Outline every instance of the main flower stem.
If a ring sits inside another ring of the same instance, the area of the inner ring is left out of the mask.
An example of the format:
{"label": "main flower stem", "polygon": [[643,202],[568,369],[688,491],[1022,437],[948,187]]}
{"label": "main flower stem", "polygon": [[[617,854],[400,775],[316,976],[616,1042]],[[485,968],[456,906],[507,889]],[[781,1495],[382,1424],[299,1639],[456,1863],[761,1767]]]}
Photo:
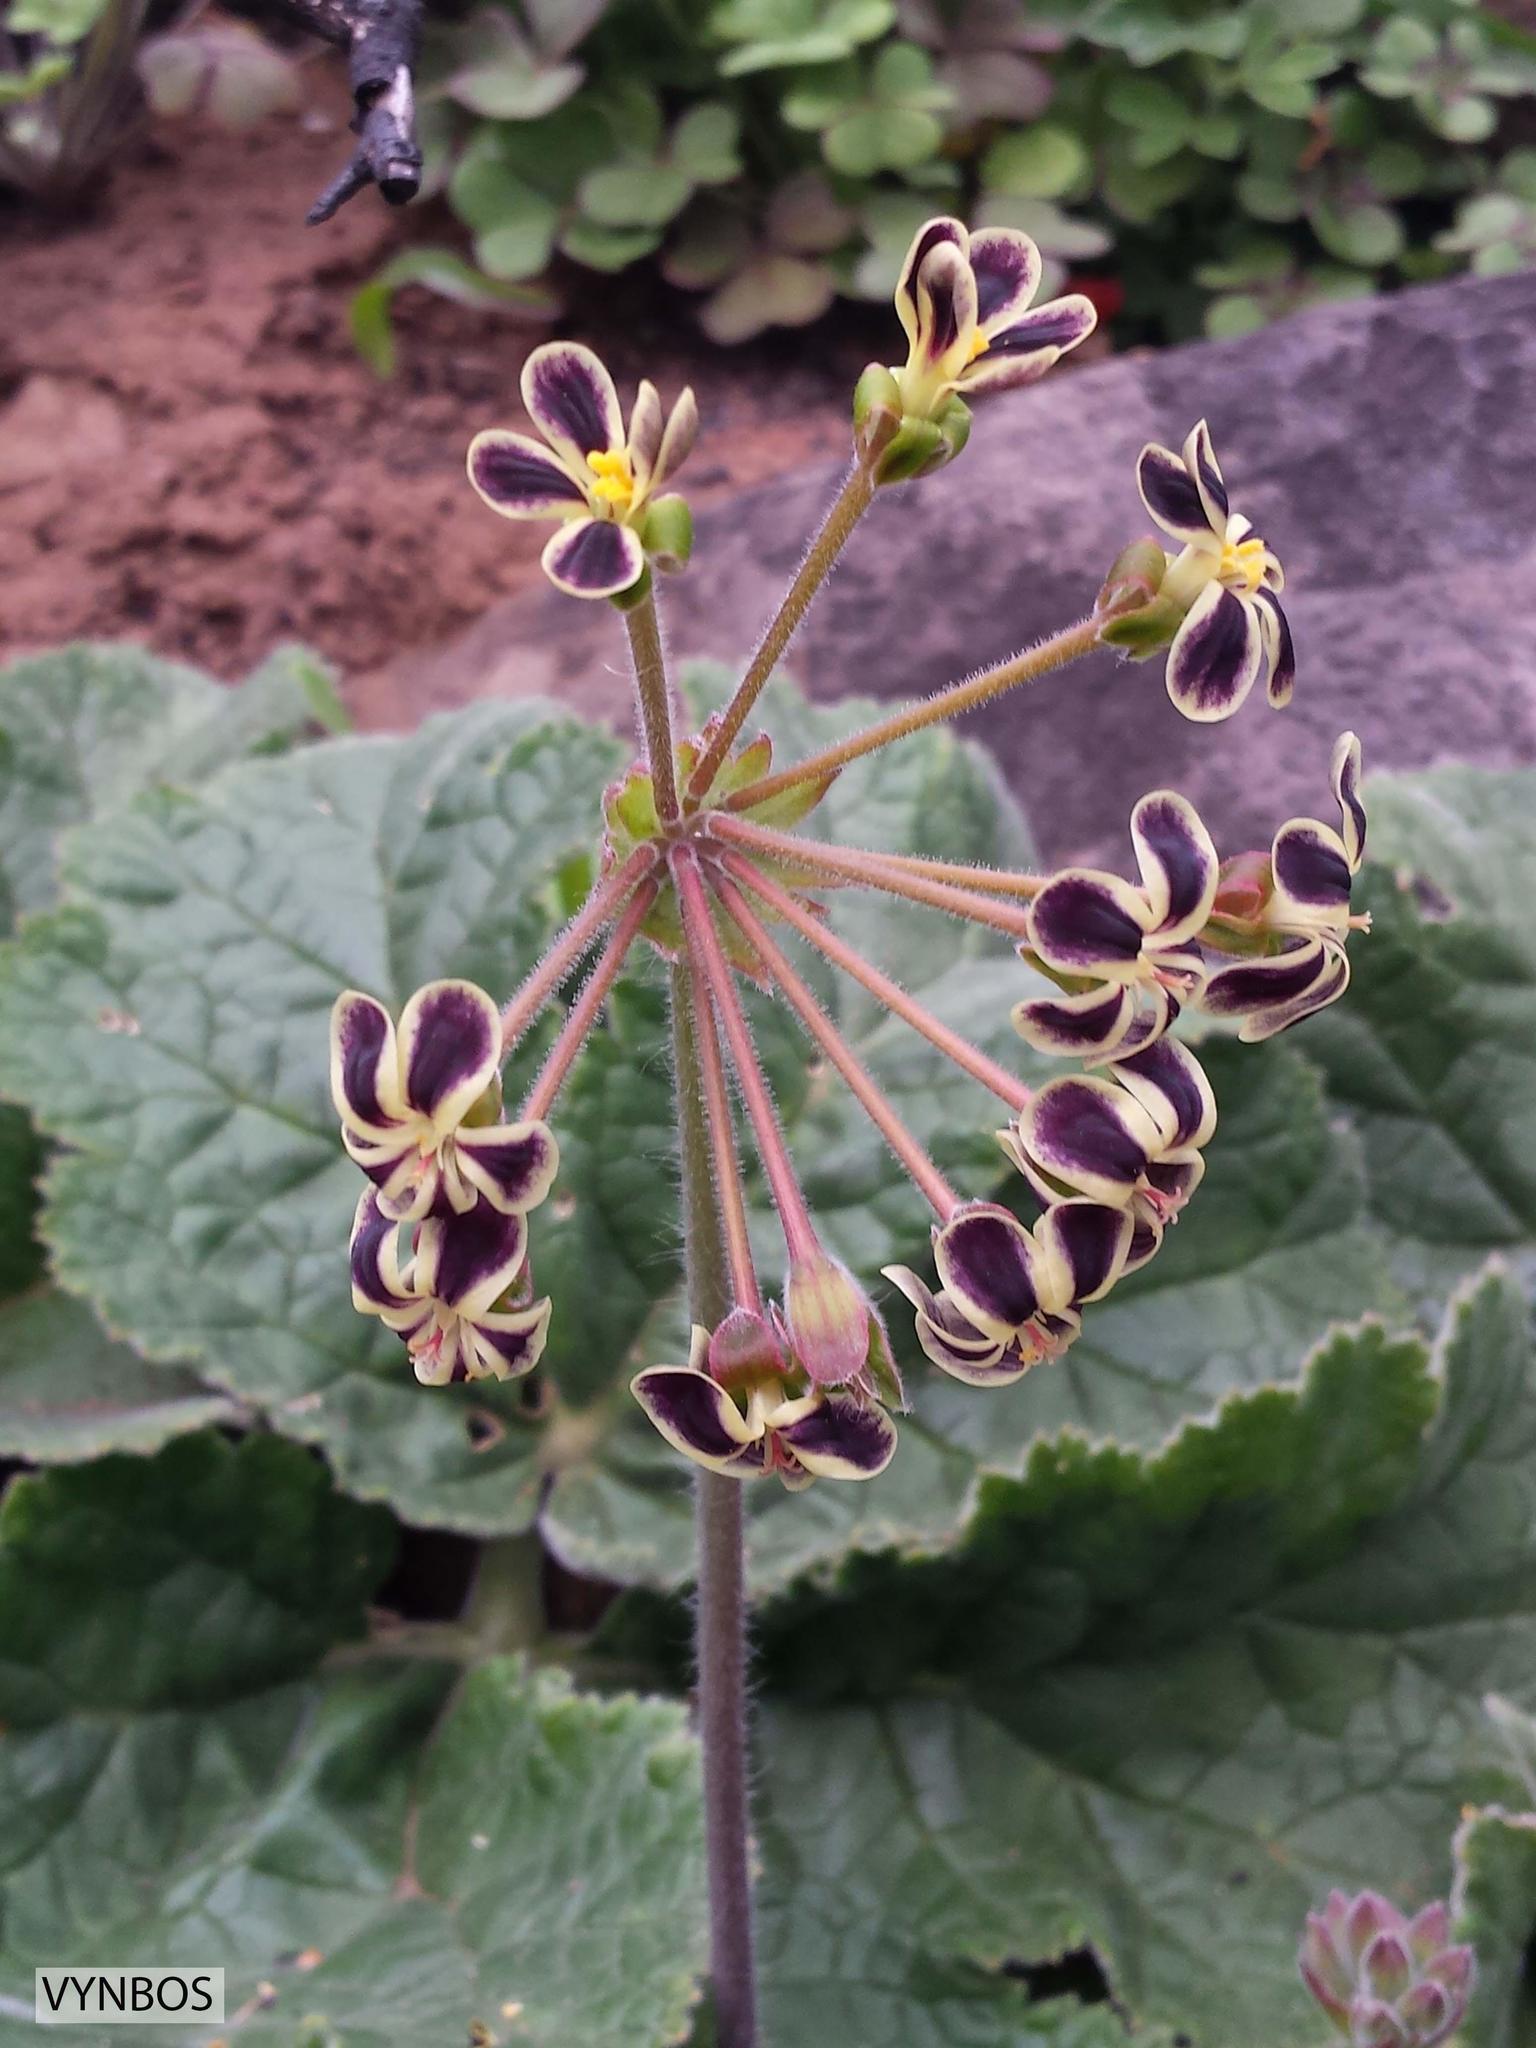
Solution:
{"label": "main flower stem", "polygon": [[601,879],[502,1012],[502,1040],[504,1049],[510,1048],[527,1030],[568,973],[632,888],[656,865],[660,855],[650,843],[637,848],[629,860]]}
{"label": "main flower stem", "polygon": [[1021,940],[1029,939],[1028,914],[1020,907],[893,867],[880,855],[801,838],[716,812],[708,820],[709,833],[729,843],[844,883],[856,884],[943,910]]}
{"label": "main flower stem", "polygon": [[764,962],[785,1000],[879,1131],[902,1168],[942,1222],[947,1222],[960,1204],[956,1194],[830,1019],[732,882],[721,873],[711,877],[722,904]]}
{"label": "main flower stem", "polygon": [[[700,1470],[695,1481],[698,1588],[696,1611],[698,1722],[703,1759],[711,1966],[717,2048],[757,2048],[757,2009],[750,1862],[746,1688],[747,1650],[742,1481]],[[707,1054],[701,1055],[700,1029],[714,1027],[695,1008],[697,985],[681,967],[671,973],[674,1069],[683,1187],[690,1313],[694,1322],[713,1329],[730,1309],[731,1297],[718,1192],[712,1169],[707,1090]]]}
{"label": "main flower stem", "polygon": [[694,770],[687,789],[691,799],[700,800],[706,797],[722,764],[762,690],[787,647],[813,599],[872,500],[875,488],[870,471],[856,460],[780,606],[763,635],[740,684],[723,714],[714,737]]}
{"label": "main flower stem", "polygon": [[733,792],[725,801],[731,810],[747,810],[788,788],[825,777],[851,761],[881,749],[930,725],[954,719],[1091,651],[1098,643],[1099,621],[1092,616],[979,675],[949,687],[800,762]]}
{"label": "main flower stem", "polygon": [[650,587],[641,601],[623,613],[628,634],[647,756],[659,819],[664,823],[675,822],[680,815],[675,768],[669,688],[654,589]]}
{"label": "main flower stem", "polygon": [[741,856],[727,852],[724,865],[737,881],[767,904],[822,955],[865,988],[874,999],[921,1034],[948,1059],[1016,1111],[1028,1105],[1032,1092],[1015,1076],[936,1017],[907,992],[834,933],[792,895]]}

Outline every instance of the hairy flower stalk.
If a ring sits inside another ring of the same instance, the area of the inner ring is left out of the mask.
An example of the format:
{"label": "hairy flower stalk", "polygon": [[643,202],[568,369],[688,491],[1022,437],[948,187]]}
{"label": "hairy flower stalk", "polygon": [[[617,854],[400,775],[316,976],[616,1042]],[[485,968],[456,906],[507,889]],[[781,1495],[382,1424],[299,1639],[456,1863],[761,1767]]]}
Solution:
{"label": "hairy flower stalk", "polygon": [[[418,1380],[435,1386],[533,1371],[560,1306],[534,1291],[536,1218],[560,1165],[550,1117],[628,962],[644,946],[669,962],[691,1334],[685,1357],[645,1363],[631,1382],[639,1407],[697,1473],[699,1724],[704,1753],[715,2036],[721,2048],[756,2048],[757,2013],[749,1853],[743,1500],[749,1484],[869,1483],[891,1463],[906,1400],[879,1305],[824,1243],[756,1048],[750,1002],[782,1001],[872,1122],[931,1214],[931,1275],[897,1264],[885,1276],[909,1309],[912,1353],[970,1387],[1003,1389],[1067,1351],[1100,1300],[1153,1257],[1199,1188],[1218,1107],[1198,1057],[1176,1036],[1184,1013],[1201,1009],[1252,1039],[1289,1027],[1344,992],[1365,831],[1359,741],[1342,735],[1330,771],[1340,825],[1284,820],[1268,848],[1221,857],[1206,826],[1177,791],[1152,790],[1130,820],[1136,876],[1080,867],[1039,876],[837,844],[801,828],[846,767],[1108,644],[1132,660],[1167,655],[1169,694],[1198,723],[1228,715],[1267,670],[1270,703],[1284,705],[1295,669],[1276,556],[1232,510],[1203,422],[1178,455],[1149,447],[1134,479],[1151,514],[1182,549],[1134,539],[1111,564],[1090,618],[798,762],[774,769],[770,741],[745,729],[767,680],[878,489],[915,482],[962,454],[974,396],[1035,380],[1092,329],[1092,308],[1080,298],[1033,306],[1040,260],[1028,236],[937,219],[914,238],[896,295],[908,361],[866,370],[855,396],[852,468],[730,702],[699,734],[677,728],[653,573],[685,566],[692,542],[686,504],[658,489],[686,457],[697,423],[688,392],[668,412],[645,382],[626,421],[612,377],[589,350],[559,342],[533,352],[521,388],[540,439],[496,429],[471,444],[470,479],[498,513],[554,522],[544,568],[562,591],[612,601],[627,630],[644,752],[604,797],[600,880],[509,1001],[446,977],[408,996],[397,1013],[374,993],[344,992],[332,1020],[332,1090],[347,1152],[365,1176],[350,1240],[354,1304],[400,1336]],[[966,921],[1018,955],[1018,992],[993,1020],[1067,1066],[1041,1087],[942,1021],[837,930],[838,898],[851,888]],[[974,1190],[953,1187],[788,956],[791,933],[1005,1106],[999,1167]],[[1456,2001],[1451,1962],[1378,1946],[1368,1967],[1332,1925],[1310,1964],[1331,2014],[1365,2011],[1384,2041],[1429,2041]],[[733,1087],[785,1242],[783,1297],[770,1300],[756,1270]],[[517,1115],[507,1118],[500,1068],[594,953]]]}

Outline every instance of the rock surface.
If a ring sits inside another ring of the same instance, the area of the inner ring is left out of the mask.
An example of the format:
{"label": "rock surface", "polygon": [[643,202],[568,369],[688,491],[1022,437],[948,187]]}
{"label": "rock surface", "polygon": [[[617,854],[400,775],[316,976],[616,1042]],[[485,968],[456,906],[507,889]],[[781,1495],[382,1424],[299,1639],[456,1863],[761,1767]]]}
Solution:
{"label": "rock surface", "polygon": [[[1446,757],[1493,762],[1536,760],[1536,275],[1445,285],[1315,311],[1248,338],[1111,361],[984,406],[966,454],[944,474],[879,500],[792,651],[789,664],[818,697],[921,694],[1081,616],[1112,554],[1149,524],[1134,492],[1133,461],[1148,438],[1176,445],[1201,413],[1208,417],[1235,501],[1284,559],[1300,668],[1293,706],[1277,715],[1256,694],[1233,720],[1212,728],[1185,723],[1164,695],[1161,661],[1125,666],[1103,655],[976,714],[966,728],[992,747],[1051,857],[1128,858],[1125,817],[1150,783],[1179,786],[1203,809],[1225,851],[1258,842],[1295,810],[1326,816],[1329,748],[1346,726],[1362,734],[1368,766],[1421,766]],[[447,650],[398,670],[393,699],[412,715],[481,694],[551,693],[596,715],[626,717],[628,686],[617,622],[608,610],[537,591],[496,609]],[[769,613],[840,473],[836,463],[798,471],[701,517],[694,571],[663,589],[669,635],[676,653],[742,654]]]}

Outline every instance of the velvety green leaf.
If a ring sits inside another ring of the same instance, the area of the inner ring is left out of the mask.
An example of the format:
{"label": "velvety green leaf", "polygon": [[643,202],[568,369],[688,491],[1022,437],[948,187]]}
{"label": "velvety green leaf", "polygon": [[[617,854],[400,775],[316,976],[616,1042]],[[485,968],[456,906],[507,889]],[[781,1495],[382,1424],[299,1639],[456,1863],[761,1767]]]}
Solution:
{"label": "velvety green leaf", "polygon": [[44,1463],[81,1461],[112,1451],[151,1452],[172,1437],[215,1423],[239,1421],[242,1411],[226,1396],[203,1388],[191,1374],[174,1367],[150,1365],[126,1346],[108,1337],[88,1307],[48,1288],[0,1306],[0,1456]]}
{"label": "velvety green leaf", "polygon": [[419,1390],[397,1342],[351,1310],[344,1248],[359,1181],[340,1151],[326,1084],[327,1016],[339,989],[360,986],[395,1004],[435,974],[462,973],[502,992],[519,981],[554,922],[553,876],[573,854],[584,854],[602,788],[621,758],[613,740],[536,705],[484,705],[405,740],[339,741],[236,770],[199,795],[160,791],[75,836],[67,863],[75,898],[67,910],[34,921],[0,967],[0,1086],[31,1101],[47,1130],[76,1147],[53,1166],[48,1232],[61,1278],[148,1356],[190,1363],[221,1387],[268,1410],[283,1431],[323,1445],[346,1485],[422,1519],[489,1530],[526,1526],[537,1496],[533,1430],[521,1417],[522,1389]]}
{"label": "velvety green leaf", "polygon": [[1529,914],[1536,878],[1536,776],[1454,767],[1408,776],[1373,776],[1369,783],[1371,869],[1363,879],[1361,903],[1376,919],[1372,933],[1351,942],[1352,983],[1343,1001],[1302,1028],[1294,1042],[1324,1067],[1332,1097],[1351,1111],[1363,1139],[1373,1213],[1389,1238],[1399,1276],[1418,1300],[1430,1299],[1496,1249],[1536,1274],[1536,929]]}
{"label": "velvety green leaf", "polygon": [[1536,1990],[1530,1971],[1531,1944],[1536,1935],[1536,1813],[1513,1813],[1494,1807],[1468,1810],[1455,1839],[1457,1938],[1474,1946],[1480,1971],[1466,2023],[1455,2038],[1466,2048],[1532,2048],[1536,2041]]}
{"label": "velvety green leaf", "polygon": [[420,286],[443,298],[478,311],[514,312],[538,318],[549,318],[557,303],[550,293],[479,272],[451,249],[420,246],[398,252],[353,298],[349,313],[353,342],[369,366],[381,377],[392,377],[398,358],[391,311],[395,296],[403,287]]}
{"label": "velvety green leaf", "polygon": [[766,1956],[795,1959],[804,1997],[864,1979],[885,1938],[986,1967],[1092,1942],[1129,2013],[1174,2028],[1195,2048],[1316,2048],[1317,2018],[1297,1983],[1293,1957],[1304,1912],[1333,1886],[1386,1888],[1406,1905],[1444,1894],[1462,1784],[1495,1757],[1480,1694],[1491,1684],[1530,1701],[1536,1638],[1536,1397],[1524,1300],[1496,1274],[1458,1305],[1438,1354],[1368,1327],[1325,1344],[1299,1386],[1237,1396],[1148,1456],[1065,1438],[1035,1445],[1020,1478],[986,1478],[974,1524],[946,1555],[851,1560],[833,1587],[805,1587],[769,1608],[759,1623],[759,1679],[821,1702],[770,1717],[759,1772]]}
{"label": "velvety green leaf", "polygon": [[38,1200],[36,1182],[41,1163],[41,1149],[29,1119],[22,1110],[0,1104],[0,1302],[32,1286],[44,1272],[45,1256],[34,1232]]}

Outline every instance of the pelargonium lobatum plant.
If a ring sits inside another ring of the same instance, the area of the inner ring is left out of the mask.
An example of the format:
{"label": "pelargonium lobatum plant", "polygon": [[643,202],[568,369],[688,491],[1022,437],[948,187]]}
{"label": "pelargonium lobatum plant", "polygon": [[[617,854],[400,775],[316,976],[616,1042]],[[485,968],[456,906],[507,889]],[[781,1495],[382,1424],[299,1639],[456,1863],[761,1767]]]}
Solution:
{"label": "pelargonium lobatum plant", "polygon": [[[1267,667],[1271,703],[1285,704],[1295,668],[1275,555],[1232,510],[1207,425],[1196,425],[1181,457],[1151,446],[1137,476],[1147,508],[1179,548],[1136,539],[1112,565],[1089,616],[997,666],[784,767],[747,727],[763,687],[876,492],[929,474],[961,455],[972,425],[968,400],[1036,380],[1092,330],[1093,307],[1077,297],[1034,306],[1041,260],[1027,235],[934,220],[916,235],[896,295],[908,360],[859,379],[849,475],[726,707],[698,733],[682,729],[666,671],[654,573],[685,567],[693,538],[685,501],[659,489],[684,463],[697,423],[689,392],[668,411],[645,382],[626,423],[612,377],[587,348],[558,342],[535,350],[523,371],[522,394],[541,439],[489,428],[469,447],[469,480],[496,512],[555,524],[543,566],[557,589],[615,605],[627,627],[644,752],[605,798],[600,875],[587,901],[506,1003],[461,980],[421,989],[396,1021],[367,993],[345,992],[334,1009],[331,1077],[348,1151],[366,1177],[351,1239],[355,1305],[397,1332],[424,1384],[511,1377],[533,1370],[557,1305],[536,1295],[529,1220],[557,1180],[560,1093],[632,948],[650,946],[671,966],[675,1096],[694,1337],[687,1358],[641,1371],[632,1391],[659,1433],[697,1468],[698,1652],[712,1910],[712,1973],[720,2048],[749,2048],[757,2036],[746,1803],[742,1482],[870,1482],[897,1454],[904,1397],[880,1308],[822,1243],[758,1056],[742,984],[774,992],[867,1114],[933,1214],[933,1276],[896,1268],[887,1275],[914,1312],[916,1344],[937,1369],[977,1388],[1006,1386],[1069,1348],[1098,1301],[1151,1258],[1199,1185],[1218,1107],[1195,1052],[1172,1034],[1183,1013],[1204,1009],[1260,1039],[1337,999],[1349,979],[1350,889],[1365,844],[1358,742],[1341,738],[1330,776],[1341,823],[1282,821],[1271,848],[1223,859],[1191,804],[1166,789],[1143,797],[1130,821],[1138,879],[1077,867],[1053,876],[979,869],[829,843],[805,824],[846,765],[1004,694],[1105,644],[1141,660],[1166,651],[1171,699],[1195,720],[1229,716]],[[1038,1091],[935,1016],[829,926],[822,899],[854,888],[937,908],[1000,935],[1036,974],[1013,1014],[1023,1039],[1070,1065]],[[790,955],[798,939],[998,1099],[1001,1149],[1017,1175],[1007,1204],[952,1187],[818,1002]],[[751,1246],[732,1090],[770,1190],[786,1254],[782,1299],[765,1300]],[[502,1063],[592,953],[595,960],[515,1114],[502,1101]]]}

